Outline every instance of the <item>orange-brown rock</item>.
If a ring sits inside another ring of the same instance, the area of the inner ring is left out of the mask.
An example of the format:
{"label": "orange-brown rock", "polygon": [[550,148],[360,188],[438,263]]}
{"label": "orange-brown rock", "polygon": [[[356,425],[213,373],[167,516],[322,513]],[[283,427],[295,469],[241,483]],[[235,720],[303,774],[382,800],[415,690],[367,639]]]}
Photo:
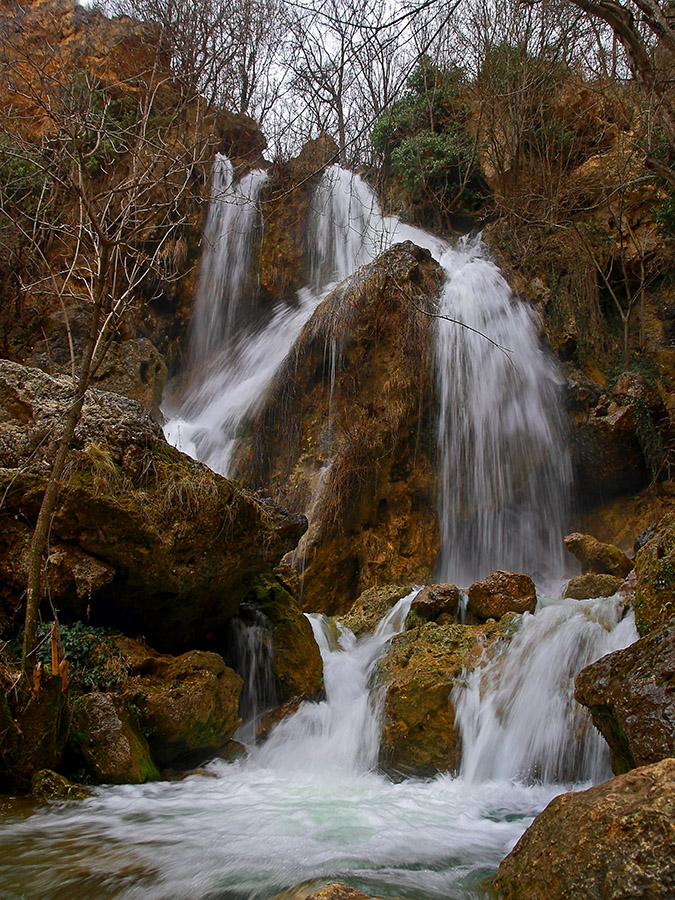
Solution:
{"label": "orange-brown rock", "polygon": [[601,542],[592,536],[579,533],[573,533],[564,538],[566,549],[579,560],[584,574],[608,574],[625,578],[634,567],[634,563],[618,548],[611,544]]}
{"label": "orange-brown rock", "polygon": [[410,612],[406,621],[406,629],[417,626],[422,621],[437,621],[442,615],[445,621],[454,621],[457,613],[458,604],[460,599],[460,591],[454,584],[448,583],[427,585],[415,596],[411,604]]}
{"label": "orange-brown rock", "polygon": [[560,795],[538,816],[500,866],[494,882],[500,900],[650,900],[670,900],[675,894],[675,759],[668,759],[655,764],[639,768],[585,791]]}
{"label": "orange-brown rock", "polygon": [[333,291],[315,311],[280,370],[235,459],[235,476],[251,487],[269,489],[274,500],[291,509],[304,509],[310,522],[309,533],[294,555],[294,564],[303,574],[303,607],[334,614],[346,611],[358,595],[373,585],[426,582],[435,564],[439,541],[435,507],[433,378],[430,345],[433,323],[423,310],[432,311],[441,275],[440,269],[427,252],[407,242],[392,248]]}
{"label": "orange-brown rock", "polygon": [[534,611],[537,600],[535,587],[532,579],[525,575],[502,570],[498,570],[485,578],[471,585],[468,591],[468,606],[472,613],[480,619],[485,620],[491,618],[499,619],[508,612],[521,613]]}

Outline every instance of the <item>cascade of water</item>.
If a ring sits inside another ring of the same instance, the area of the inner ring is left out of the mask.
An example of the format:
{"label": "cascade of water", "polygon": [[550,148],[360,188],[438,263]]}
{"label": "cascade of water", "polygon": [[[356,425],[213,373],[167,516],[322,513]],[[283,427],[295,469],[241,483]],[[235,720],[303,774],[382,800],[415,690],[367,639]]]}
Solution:
{"label": "cascade of water", "polygon": [[242,619],[242,611],[231,623],[231,649],[229,655],[236,661],[234,667],[237,672],[242,673],[243,683],[239,707],[242,723],[236,734],[236,739],[247,745],[255,744],[259,719],[262,714],[276,705],[277,701],[276,688],[273,669],[273,649],[269,622],[262,613],[254,608],[249,608],[244,611],[249,621]]}
{"label": "cascade of water", "polygon": [[463,746],[461,773],[469,782],[483,782],[489,779],[537,780],[543,782],[600,781],[611,776],[607,746],[590,721],[590,715],[574,701],[574,678],[582,668],[608,653],[626,647],[638,638],[632,615],[622,619],[624,599],[570,600],[542,603],[534,616],[526,615],[519,630],[507,647],[484,666],[473,671],[466,683],[452,690]]}
{"label": "cascade of water", "polygon": [[377,766],[380,728],[376,698],[371,695],[369,682],[374,665],[391,637],[402,628],[413,598],[418,591],[414,591],[399,601],[380,622],[374,634],[362,637],[358,642],[352,632],[320,615],[309,616],[313,631],[323,657],[326,700],[320,703],[304,703],[295,714],[279,724],[266,743],[256,750],[254,758],[257,764],[276,769],[324,773],[328,770],[352,774],[370,771]]}
{"label": "cascade of water", "polygon": [[190,327],[190,349],[192,357],[201,364],[214,352],[220,351],[233,335],[242,309],[241,302],[250,286],[252,235],[260,216],[257,198],[267,176],[265,170],[254,170],[235,182],[233,165],[226,156],[217,153],[213,167],[211,196],[204,233],[205,248],[200,266],[199,285]]}
{"label": "cascade of water", "polygon": [[526,305],[516,301],[496,266],[484,257],[479,241],[448,249],[440,259],[447,276],[438,312],[447,318],[438,321],[436,348],[437,391],[440,404],[438,435],[440,466],[439,515],[442,533],[439,579],[468,584],[501,567],[537,575],[563,572],[563,546],[561,538],[566,524],[571,471],[559,393],[562,382],[551,359],[539,347],[534,317]]}

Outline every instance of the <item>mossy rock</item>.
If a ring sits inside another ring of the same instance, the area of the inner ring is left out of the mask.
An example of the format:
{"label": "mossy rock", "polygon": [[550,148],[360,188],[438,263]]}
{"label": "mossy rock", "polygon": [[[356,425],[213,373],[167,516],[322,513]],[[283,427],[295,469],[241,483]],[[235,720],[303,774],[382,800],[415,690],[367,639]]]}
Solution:
{"label": "mossy rock", "polygon": [[94,783],[128,784],[136,784],[159,778],[159,771],[151,757],[148,744],[135,721],[130,715],[123,699],[116,695],[96,692],[79,697],[73,705],[73,716],[69,739],[69,748],[72,755],[83,764]]}
{"label": "mossy rock", "polygon": [[46,802],[69,800],[80,800],[91,796],[91,791],[82,785],[72,783],[66,777],[48,769],[43,769],[33,775],[31,782],[31,796],[36,800]]}
{"label": "mossy rock", "polygon": [[637,552],[635,566],[637,579],[635,604],[636,624],[641,635],[645,635],[675,617],[675,513],[670,513],[658,523],[656,534]]}
{"label": "mossy rock", "polygon": [[398,601],[409,594],[412,589],[412,585],[385,585],[370,588],[363,592],[354,603],[348,613],[339,617],[338,622],[348,628],[357,636],[363,633],[372,633],[382,619]]}
{"label": "mossy rock", "polygon": [[578,600],[593,598],[609,597],[616,593],[624,582],[623,577],[606,574],[587,574],[578,576],[569,581],[565,589],[564,598],[580,599]]}

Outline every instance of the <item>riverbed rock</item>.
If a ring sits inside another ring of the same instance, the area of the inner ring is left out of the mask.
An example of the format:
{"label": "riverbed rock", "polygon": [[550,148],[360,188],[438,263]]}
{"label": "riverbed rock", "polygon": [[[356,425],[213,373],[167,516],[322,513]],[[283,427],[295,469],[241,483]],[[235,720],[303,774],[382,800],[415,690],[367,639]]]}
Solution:
{"label": "riverbed rock", "polygon": [[147,742],[133,718],[129,715],[123,698],[107,693],[94,692],[79,697],[73,705],[73,714],[69,739],[69,749],[75,758],[80,760],[95,783],[130,784],[139,783],[158,778],[159,772],[151,757]]}
{"label": "riverbed rock", "polygon": [[364,633],[373,633],[378,624],[390,609],[401,599],[410,593],[413,588],[409,585],[386,585],[367,589],[357,598],[348,613],[339,617],[339,622],[358,636]]}
{"label": "riverbed rock", "polygon": [[534,821],[499,867],[494,884],[501,900],[662,900],[670,900],[675,894],[675,759],[667,760],[639,768],[582,792],[564,794],[554,799]]}
{"label": "riverbed rock", "polygon": [[442,583],[425,586],[413,599],[409,614],[406,620],[406,630],[416,626],[422,622],[437,621],[442,616],[449,622],[455,620],[461,591],[452,583]]}
{"label": "riverbed rock", "polygon": [[242,678],[229,668],[217,653],[202,651],[191,651],[176,657],[160,654],[138,641],[122,637],[115,640],[123,655],[128,674],[124,684],[125,697],[136,707],[141,730],[146,736],[153,760],[162,767],[178,763],[202,761],[229,742],[241,721],[239,714],[239,700],[242,684]]}
{"label": "riverbed rock", "polygon": [[69,800],[82,800],[91,795],[91,791],[82,785],[72,783],[66,777],[48,769],[43,769],[33,775],[31,782],[31,796],[36,800],[46,802]]}
{"label": "riverbed rock", "polygon": [[567,535],[564,539],[565,546],[581,563],[583,574],[607,574],[625,578],[634,567],[634,563],[623,551],[611,544],[601,542],[591,535],[576,533]]}
{"label": "riverbed rock", "polygon": [[637,580],[635,602],[636,624],[641,635],[646,635],[652,630],[667,622],[675,616],[675,513],[669,513],[658,522],[654,535],[639,549],[635,561],[636,576]]}
{"label": "riverbed rock", "polygon": [[611,596],[617,592],[624,583],[625,579],[620,576],[605,574],[586,574],[572,578],[565,587],[564,597],[576,599],[591,599]]}
{"label": "riverbed rock", "polygon": [[621,774],[633,768],[675,756],[675,623],[662,627],[623,650],[609,654],[581,671],[575,681],[575,698],[590,710],[595,727],[602,733],[610,748],[612,767],[615,774]]}
{"label": "riverbed rock", "polygon": [[311,526],[293,555],[292,564],[303,573],[303,608],[334,614],[345,613],[364,590],[382,584],[427,582],[435,564],[439,541],[435,509],[433,371],[431,360],[432,313],[442,273],[428,253],[407,242],[391,248],[336,289],[318,306],[271,384],[266,399],[235,454],[234,474],[250,487],[268,489],[277,503],[305,511]]}
{"label": "riverbed rock", "polygon": [[511,612],[515,613],[534,612],[537,600],[535,587],[532,580],[529,576],[502,570],[498,570],[485,578],[472,584],[468,590],[468,606],[472,613],[482,620],[493,618],[498,619],[507,613]]}
{"label": "riverbed rock", "polygon": [[[195,646],[206,649],[220,646],[227,621],[236,613],[241,599],[257,576],[272,572],[282,555],[294,547],[306,526],[304,518],[254,496],[168,445],[158,425],[139,404],[122,396],[91,389],[87,394],[81,420],[77,427],[51,529],[55,551],[47,566],[47,582],[58,575],[64,556],[79,560],[69,564],[71,587],[58,597],[63,621],[83,616],[85,606],[91,623],[110,625],[132,633],[141,633],[161,651],[181,651]],[[71,395],[68,380],[0,360],[0,491],[4,492],[4,514],[13,522],[34,523],[48,475],[51,444]],[[26,533],[16,529],[20,544],[13,557],[25,555]],[[8,608],[4,618],[13,616],[11,599],[0,597]]]}
{"label": "riverbed rock", "polygon": [[384,696],[380,763],[385,770],[410,775],[426,776],[439,772],[454,772],[458,768],[461,756],[461,739],[455,720],[455,713],[451,693],[454,687],[482,660],[491,656],[517,629],[520,617],[506,614],[500,621],[480,626],[428,623],[396,635],[388,651],[378,663],[375,679]]}

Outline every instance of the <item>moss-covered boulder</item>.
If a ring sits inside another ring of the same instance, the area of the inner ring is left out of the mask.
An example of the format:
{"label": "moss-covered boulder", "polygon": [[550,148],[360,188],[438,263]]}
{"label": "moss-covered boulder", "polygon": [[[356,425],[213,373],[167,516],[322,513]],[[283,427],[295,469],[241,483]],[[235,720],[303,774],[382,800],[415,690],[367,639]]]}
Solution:
{"label": "moss-covered boulder", "polygon": [[636,624],[641,635],[645,635],[662,624],[667,622],[675,616],[675,513],[670,513],[658,523],[654,535],[637,553],[635,563],[637,581],[635,602]]}
{"label": "moss-covered boulder", "polygon": [[675,761],[669,759],[652,765],[639,768],[585,791],[564,794],[554,799],[534,821],[498,869],[495,885],[500,900],[649,900],[670,900],[675,894]]}
{"label": "moss-covered boulder", "polygon": [[584,574],[607,574],[625,578],[634,567],[634,563],[624,552],[614,545],[602,542],[591,535],[576,533],[565,536],[564,541],[566,549],[579,560]]}
{"label": "moss-covered boulder", "polygon": [[339,617],[338,621],[358,636],[364,633],[372,633],[382,619],[398,601],[409,594],[413,588],[409,585],[385,585],[367,589],[355,601],[348,613]]}
{"label": "moss-covered boulder", "polygon": [[334,290],[315,311],[273,381],[265,401],[235,455],[235,473],[248,487],[269,489],[275,501],[290,508],[304,510],[311,523],[292,560],[303,575],[303,607],[332,614],[344,613],[365,589],[378,585],[427,581],[435,564],[439,540],[435,509],[433,376],[431,356],[432,313],[442,271],[426,252],[407,242],[393,247]]}
{"label": "moss-covered boulder", "polygon": [[500,622],[479,626],[427,623],[400,634],[394,638],[387,653],[377,664],[376,677],[384,696],[380,762],[385,769],[406,774],[429,775],[439,771],[452,772],[458,768],[461,756],[461,738],[456,724],[451,692],[462,676],[497,649],[501,641],[509,640],[519,621],[518,617],[505,615]]}
{"label": "moss-covered boulder", "polygon": [[91,791],[82,785],[72,783],[64,776],[50,769],[43,769],[33,775],[31,782],[31,796],[36,800],[45,802],[84,799],[90,795]]}
{"label": "moss-covered boulder", "polygon": [[498,570],[485,578],[472,584],[468,590],[468,607],[477,618],[484,621],[491,618],[498,619],[510,612],[519,613],[534,612],[537,600],[535,586],[530,576],[503,570]]}
{"label": "moss-covered boulder", "polygon": [[565,587],[564,598],[583,599],[609,597],[616,593],[624,583],[624,579],[619,576],[604,574],[585,574],[571,579]]}
{"label": "moss-covered boulder", "polygon": [[[166,444],[160,429],[135,401],[110,393],[90,389],[75,435],[50,532],[57,552],[47,560],[45,589],[63,581],[62,561],[67,548],[75,548],[77,559],[69,565],[72,587],[61,592],[59,600],[63,620],[88,617],[95,624],[109,624],[131,633],[142,633],[159,650],[176,652],[192,647],[220,646],[227,621],[235,614],[253,579],[272,571],[283,555],[294,547],[306,526],[304,518],[262,501]],[[68,380],[0,360],[0,489],[4,497],[3,515],[33,525],[49,473],[49,458],[62,416],[72,397]],[[14,614],[17,603],[1,593],[6,619]],[[25,548],[26,535],[17,531],[18,539]]]}
{"label": "moss-covered boulder", "polygon": [[125,701],[120,697],[113,694],[95,692],[79,697],[73,705],[73,713],[68,745],[71,755],[84,766],[89,776],[97,783],[142,783],[159,777],[159,772],[151,757],[148,744],[137,723],[129,713]]}
{"label": "moss-covered boulder", "polygon": [[218,654],[205,651],[191,651],[176,657],[160,654],[138,641],[120,637],[115,641],[123,655],[128,674],[123,686],[125,698],[136,710],[140,727],[147,740],[153,760],[161,766],[200,761],[213,754],[230,740],[241,721],[239,714],[239,700],[242,684],[242,678],[229,668]]}
{"label": "moss-covered boulder", "polygon": [[675,757],[675,624],[662,627],[623,650],[609,654],[581,671],[575,681],[575,698],[590,710],[594,723],[609,745],[613,771],[619,775],[635,767],[652,763],[668,757]]}

